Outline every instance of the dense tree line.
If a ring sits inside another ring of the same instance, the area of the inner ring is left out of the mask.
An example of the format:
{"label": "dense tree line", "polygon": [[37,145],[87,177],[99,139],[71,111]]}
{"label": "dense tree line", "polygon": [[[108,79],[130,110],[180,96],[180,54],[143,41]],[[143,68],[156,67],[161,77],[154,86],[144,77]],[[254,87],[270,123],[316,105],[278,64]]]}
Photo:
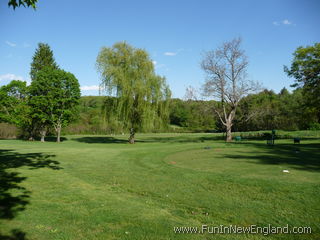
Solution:
{"label": "dense tree line", "polygon": [[[265,89],[258,93],[249,95],[243,98],[237,113],[233,127],[233,131],[246,131],[269,130],[273,129],[292,130],[319,129],[316,113],[309,110],[301,89],[297,89],[290,93],[287,89],[283,88],[278,94],[273,91]],[[169,106],[169,124],[166,128],[156,129],[150,131],[157,132],[165,131],[170,132],[222,132],[226,130],[212,110],[212,104],[219,104],[214,101],[193,100],[171,99]],[[118,128],[116,122],[107,122],[108,108],[112,101],[110,97],[98,96],[85,96],[80,98],[80,116],[78,120],[65,129],[65,132],[69,134],[118,134],[123,132],[128,133],[127,129]]]}

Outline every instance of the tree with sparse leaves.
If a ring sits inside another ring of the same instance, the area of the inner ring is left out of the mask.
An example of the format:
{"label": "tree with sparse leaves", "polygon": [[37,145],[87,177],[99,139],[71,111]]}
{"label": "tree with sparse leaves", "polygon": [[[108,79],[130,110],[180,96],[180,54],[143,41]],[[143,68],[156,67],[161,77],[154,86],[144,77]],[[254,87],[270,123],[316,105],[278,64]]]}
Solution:
{"label": "tree with sparse leaves", "polygon": [[244,52],[241,48],[241,38],[236,38],[229,42],[225,42],[220,47],[215,50],[206,52],[202,61],[201,64],[202,69],[206,72],[207,78],[203,88],[205,96],[212,97],[220,103],[212,106],[215,112],[226,129],[226,141],[232,141],[232,128],[237,109],[242,98],[250,93],[256,92],[259,88],[258,84],[247,79],[246,71],[248,64],[247,58]]}
{"label": "tree with sparse leaves", "polygon": [[135,133],[140,130],[150,130],[157,129],[162,125],[166,125],[169,120],[169,100],[171,92],[165,81],[165,78],[155,74],[153,63],[145,50],[141,49],[135,48],[124,42],[114,44],[111,48],[105,47],[102,48],[97,58],[97,66],[102,78],[102,84],[110,96],[115,96],[113,109],[109,109],[109,115],[115,115],[117,120],[123,122],[123,128],[130,130],[129,143],[134,143]]}

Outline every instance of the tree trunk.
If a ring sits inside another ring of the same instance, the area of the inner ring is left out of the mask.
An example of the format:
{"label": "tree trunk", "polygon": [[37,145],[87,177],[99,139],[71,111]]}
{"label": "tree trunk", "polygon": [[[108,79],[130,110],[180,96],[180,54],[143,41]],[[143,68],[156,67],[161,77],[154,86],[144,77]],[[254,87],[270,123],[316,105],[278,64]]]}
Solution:
{"label": "tree trunk", "polygon": [[47,129],[42,129],[41,131],[40,129],[41,141],[41,142],[45,142],[46,130]]}
{"label": "tree trunk", "polygon": [[231,130],[232,126],[231,122],[227,122],[226,131],[226,142],[231,142],[232,140],[232,132]]}
{"label": "tree trunk", "polygon": [[57,129],[57,142],[60,143],[61,127],[62,126],[58,126]]}
{"label": "tree trunk", "polygon": [[134,128],[131,128],[130,131],[130,136],[128,140],[130,144],[134,144],[135,143],[134,136],[135,138],[135,133]]}

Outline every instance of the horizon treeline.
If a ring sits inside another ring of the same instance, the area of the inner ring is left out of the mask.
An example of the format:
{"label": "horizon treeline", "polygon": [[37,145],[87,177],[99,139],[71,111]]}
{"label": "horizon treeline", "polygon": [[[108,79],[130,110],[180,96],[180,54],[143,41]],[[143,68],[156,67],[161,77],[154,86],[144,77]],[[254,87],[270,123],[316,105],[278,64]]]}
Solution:
{"label": "horizon treeline", "polygon": [[[300,89],[295,90],[291,93],[284,87],[278,94],[271,90],[265,89],[256,94],[251,94],[242,99],[233,127],[233,131],[253,131],[277,129],[286,130],[320,130],[320,124],[318,123],[317,114],[308,108],[308,104],[303,97],[302,90]],[[221,124],[211,105],[219,103],[212,100],[208,101],[200,100],[184,100],[177,98],[170,99],[169,112],[169,121],[168,125],[158,129],[153,129],[152,132],[224,132],[225,128]],[[109,122],[107,102],[111,102],[112,97],[102,96],[82,96],[80,100],[80,116],[77,122],[70,124],[64,131],[65,134],[116,134],[127,133],[127,130],[121,128],[117,122]]]}
{"label": "horizon treeline", "polygon": [[[242,99],[241,107],[239,109],[233,127],[233,131],[238,132],[268,130],[274,129],[289,130],[320,130],[320,125],[317,121],[317,115],[308,109],[308,105],[303,96],[301,89],[294,90],[291,94],[285,87],[278,93],[266,89],[256,94],[251,94]],[[177,98],[170,99],[169,116],[169,121],[167,126],[163,126],[158,129],[154,129],[150,132],[224,132],[224,128],[213,111],[212,104],[219,104],[212,100],[184,100]],[[62,131],[63,134],[120,134],[124,133],[128,134],[127,130],[122,128],[120,123],[116,121],[110,121],[112,112],[108,111],[109,106],[112,102],[113,97],[105,96],[81,96],[79,103],[79,117]],[[0,123],[0,138],[10,138],[18,136],[18,130],[14,125],[5,123]],[[47,135],[54,135],[50,131]]]}

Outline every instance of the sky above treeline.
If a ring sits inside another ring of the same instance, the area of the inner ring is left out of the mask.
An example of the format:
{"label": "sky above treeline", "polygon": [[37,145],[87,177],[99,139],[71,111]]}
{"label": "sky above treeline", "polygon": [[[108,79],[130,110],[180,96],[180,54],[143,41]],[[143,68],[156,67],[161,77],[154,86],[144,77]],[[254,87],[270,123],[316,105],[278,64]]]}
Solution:
{"label": "sky above treeline", "polygon": [[311,45],[320,41],[320,0],[266,0],[262,1],[252,0],[164,0],[160,1],[104,0],[80,0],[75,1],[69,0],[39,0],[36,12],[31,8],[20,7],[15,10],[7,6],[8,0],[0,2],[0,86],[6,84],[13,79],[24,80],[30,83],[30,65],[32,57],[39,42],[47,43],[51,46],[56,60],[60,67],[73,73],[80,82],[82,95],[99,95],[100,78],[95,65],[97,56],[102,46],[110,47],[116,42],[125,41],[135,47],[142,48],[148,52],[155,66],[156,73],[166,78],[174,97],[183,98],[187,87],[192,86],[199,89],[205,80],[205,75],[200,66],[203,52],[217,48],[225,41],[229,41],[236,37],[242,37],[242,47],[249,59],[248,78],[262,83],[264,87],[278,92],[284,87],[289,89],[294,80],[287,77],[283,70],[284,65],[290,66],[292,59],[292,54],[297,47]]}

